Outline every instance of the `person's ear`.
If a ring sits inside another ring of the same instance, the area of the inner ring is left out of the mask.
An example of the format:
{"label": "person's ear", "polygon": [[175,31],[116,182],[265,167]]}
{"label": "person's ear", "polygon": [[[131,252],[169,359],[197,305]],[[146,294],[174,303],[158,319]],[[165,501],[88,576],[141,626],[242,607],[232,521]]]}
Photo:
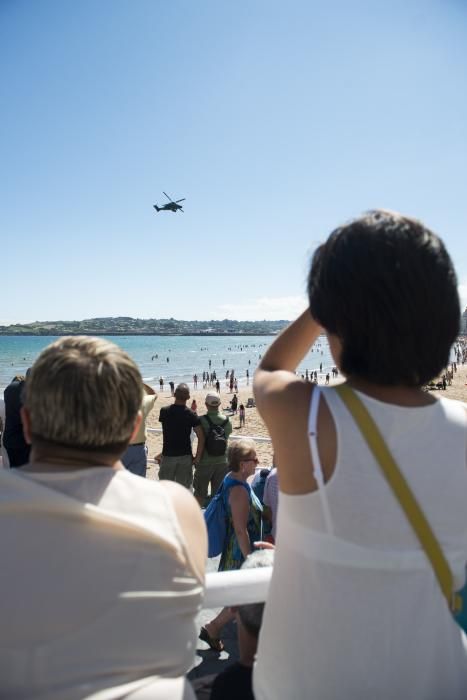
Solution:
{"label": "person's ear", "polygon": [[130,442],[134,439],[137,434],[140,427],[143,419],[142,412],[143,411],[139,410],[136,416],[133,431],[130,438]]}
{"label": "person's ear", "polygon": [[31,424],[29,411],[23,406],[20,409],[20,413],[24,437],[26,442],[30,445],[32,441],[31,440]]}

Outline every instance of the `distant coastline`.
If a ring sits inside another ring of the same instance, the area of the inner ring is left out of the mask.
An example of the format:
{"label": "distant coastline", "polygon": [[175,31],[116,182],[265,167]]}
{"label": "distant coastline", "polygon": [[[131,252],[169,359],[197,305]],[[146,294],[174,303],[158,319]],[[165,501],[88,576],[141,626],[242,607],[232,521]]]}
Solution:
{"label": "distant coastline", "polygon": [[139,336],[144,337],[148,336],[173,337],[230,337],[243,336],[248,337],[276,335],[278,333],[268,332],[227,332],[223,333],[219,332],[185,332],[181,333],[145,332],[124,332],[115,330],[86,332],[82,331],[78,332],[56,332],[52,331],[46,332],[6,332],[0,328],[0,336],[5,337],[57,337],[66,335],[73,336],[117,336]]}
{"label": "distant coastline", "polygon": [[24,324],[13,324],[6,326],[0,326],[0,336],[48,336],[81,335],[146,336],[198,336],[202,337],[225,336],[266,336],[275,335],[283,329],[289,322],[285,320],[273,321],[237,321],[226,319],[219,321],[188,321],[173,319],[136,319],[129,317],[108,317],[104,318],[87,319],[82,321],[40,321]]}

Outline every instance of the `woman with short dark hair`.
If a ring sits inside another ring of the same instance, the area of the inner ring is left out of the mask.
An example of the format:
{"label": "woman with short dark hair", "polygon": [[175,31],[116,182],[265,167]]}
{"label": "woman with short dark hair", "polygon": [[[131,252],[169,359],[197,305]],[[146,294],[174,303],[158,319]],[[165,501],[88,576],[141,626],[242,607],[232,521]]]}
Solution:
{"label": "woman with short dark hair", "polygon": [[454,268],[441,240],[419,221],[395,213],[379,210],[368,213],[335,230],[314,255],[308,282],[309,308],[276,339],[262,359],[255,377],[254,390],[257,406],[272,436],[281,492],[275,563],[260,640],[254,687],[257,700],[317,698],[321,700],[344,697],[353,700],[370,697],[387,700],[399,697],[430,700],[467,697],[467,659],[460,630],[454,621],[425,552],[339,392],[334,387],[319,387],[298,378],[294,371],[322,332],[326,334],[335,363],[346,379],[347,391],[361,402],[374,421],[433,530],[453,573],[456,590],[464,584],[467,550],[466,408],[458,402],[435,398],[421,389],[446,366],[459,327],[460,311]]}

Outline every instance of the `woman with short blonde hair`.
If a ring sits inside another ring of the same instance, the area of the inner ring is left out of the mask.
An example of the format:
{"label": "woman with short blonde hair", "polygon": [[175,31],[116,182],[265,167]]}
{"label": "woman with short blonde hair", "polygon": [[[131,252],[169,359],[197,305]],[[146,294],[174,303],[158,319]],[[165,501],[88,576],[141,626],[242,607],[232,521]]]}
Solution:
{"label": "woman with short blonde hair", "polygon": [[230,471],[237,473],[240,471],[242,462],[246,459],[253,453],[256,453],[256,446],[254,441],[250,438],[243,438],[233,441],[229,446],[227,454]]}
{"label": "woman with short blonde hair", "polygon": [[[0,559],[2,566],[0,605],[0,696],[75,699],[89,696],[122,697],[139,689],[152,698],[193,697],[184,675],[193,666],[197,631],[195,620],[202,601],[206,552],[206,529],[197,503],[188,490],[175,483],[142,479],[123,468],[120,458],[141,423],[142,378],[134,362],[122,349],[106,340],[86,337],[60,338],[42,352],[26,380],[26,395],[22,413],[25,436],[32,444],[30,462],[17,470],[0,470]],[[23,572],[33,572],[34,584]]]}
{"label": "woman with short blonde hair", "polygon": [[[252,439],[243,438],[233,442],[228,449],[228,464],[230,470],[224,479],[223,485],[225,504],[228,516],[226,537],[218,569],[222,571],[239,569],[248,555],[253,551],[254,542],[261,539],[262,506],[247,481],[254,474],[259,461],[257,457],[255,443]],[[229,608],[224,608],[218,616],[201,628],[200,637],[205,642],[215,651],[221,651],[224,647],[220,635],[223,628],[234,616]]]}

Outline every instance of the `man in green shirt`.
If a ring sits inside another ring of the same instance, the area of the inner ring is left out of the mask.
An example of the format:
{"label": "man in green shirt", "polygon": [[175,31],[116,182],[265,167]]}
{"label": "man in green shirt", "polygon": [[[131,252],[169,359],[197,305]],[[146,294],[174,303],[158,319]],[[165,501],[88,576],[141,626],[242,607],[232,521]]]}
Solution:
{"label": "man in green shirt", "polygon": [[[195,462],[194,487],[194,494],[202,508],[206,505],[209,484],[211,489],[211,497],[216,493],[228,471],[227,456],[227,440],[232,431],[232,425],[230,419],[218,410],[222,401],[218,393],[211,392],[206,395],[205,402],[207,413],[199,418],[205,437],[205,445],[199,462]],[[217,431],[216,441],[209,437],[212,427],[209,421],[215,426],[220,426],[221,430]],[[225,448],[222,454],[218,454],[222,449],[224,436],[225,438]],[[212,446],[215,441],[217,446]]]}

